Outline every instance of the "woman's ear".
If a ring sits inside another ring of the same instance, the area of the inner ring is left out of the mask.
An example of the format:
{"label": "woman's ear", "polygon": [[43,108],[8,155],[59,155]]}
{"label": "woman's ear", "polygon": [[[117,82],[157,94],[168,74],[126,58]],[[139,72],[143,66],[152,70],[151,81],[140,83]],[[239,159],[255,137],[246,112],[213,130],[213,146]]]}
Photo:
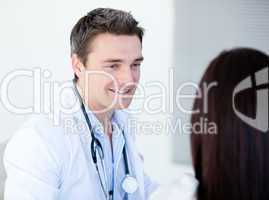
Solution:
{"label": "woman's ear", "polygon": [[72,54],[71,56],[72,68],[75,75],[79,78],[81,75],[82,70],[83,72],[84,66],[77,54]]}

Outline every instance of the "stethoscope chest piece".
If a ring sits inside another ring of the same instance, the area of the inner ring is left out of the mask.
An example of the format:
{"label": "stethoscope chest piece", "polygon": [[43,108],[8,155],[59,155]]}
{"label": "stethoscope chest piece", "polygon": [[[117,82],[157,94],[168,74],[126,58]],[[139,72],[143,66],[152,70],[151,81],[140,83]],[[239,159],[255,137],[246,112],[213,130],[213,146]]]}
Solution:
{"label": "stethoscope chest piece", "polygon": [[136,179],[133,177],[129,175],[126,175],[126,176],[123,181],[122,184],[122,188],[126,193],[131,194],[132,194],[137,191],[138,187],[138,183]]}

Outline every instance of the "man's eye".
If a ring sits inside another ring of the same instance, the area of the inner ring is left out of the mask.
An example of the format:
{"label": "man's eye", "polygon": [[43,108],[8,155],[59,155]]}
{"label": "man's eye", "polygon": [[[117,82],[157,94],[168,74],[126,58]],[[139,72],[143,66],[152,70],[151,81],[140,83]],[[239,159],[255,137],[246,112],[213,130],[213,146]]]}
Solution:
{"label": "man's eye", "polygon": [[136,63],[132,65],[132,67],[136,68],[140,67],[141,63]]}
{"label": "man's eye", "polygon": [[117,68],[117,65],[113,64],[115,65],[111,65],[105,67],[107,68],[109,68],[113,69]]}

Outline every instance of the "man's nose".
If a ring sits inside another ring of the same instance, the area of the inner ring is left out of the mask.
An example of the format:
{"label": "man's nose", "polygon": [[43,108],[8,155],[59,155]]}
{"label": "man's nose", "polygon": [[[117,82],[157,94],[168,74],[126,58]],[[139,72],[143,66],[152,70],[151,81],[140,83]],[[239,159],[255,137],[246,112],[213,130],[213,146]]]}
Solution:
{"label": "man's nose", "polygon": [[134,76],[133,72],[129,66],[127,67],[128,66],[124,67],[123,68],[119,73],[117,77],[117,79],[119,86],[126,85],[124,84],[129,84],[134,82]]}

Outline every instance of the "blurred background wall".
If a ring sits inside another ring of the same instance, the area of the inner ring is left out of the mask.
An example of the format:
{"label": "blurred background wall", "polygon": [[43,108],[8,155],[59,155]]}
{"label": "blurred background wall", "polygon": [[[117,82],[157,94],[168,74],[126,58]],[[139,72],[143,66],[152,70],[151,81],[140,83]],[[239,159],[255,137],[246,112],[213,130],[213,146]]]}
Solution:
{"label": "blurred background wall", "polygon": [[[156,94],[160,91],[149,84],[157,81],[166,88],[165,93],[165,102],[159,98],[154,99],[149,102],[153,109],[164,105],[165,109],[153,115],[145,110],[137,116],[143,127],[143,121],[154,126],[159,124],[163,127],[157,130],[150,128],[142,128],[137,130],[137,144],[145,159],[145,169],[147,173],[159,181],[164,182],[177,174],[180,169],[190,165],[189,136],[180,129],[168,133],[163,126],[170,120],[175,121],[179,119],[184,123],[189,121],[189,115],[176,109],[175,96],[177,88],[186,81],[198,82],[203,72],[211,59],[224,49],[240,46],[254,47],[269,53],[269,0],[207,0],[201,1],[187,0],[147,1],[101,0],[97,1],[89,0],[66,1],[60,0],[35,1],[31,0],[0,0],[0,22],[1,26],[0,43],[0,82],[12,71],[18,69],[31,69],[38,68],[50,70],[52,74],[48,81],[63,81],[73,78],[70,61],[69,36],[71,29],[77,20],[91,10],[97,7],[110,7],[130,11],[146,30],[143,47],[143,52],[145,60],[142,66],[141,84],[145,86],[147,96]],[[9,90],[9,97],[13,104],[23,107],[31,106],[33,102],[33,92],[32,79],[22,76],[11,84]],[[5,107],[1,98],[0,109],[0,121],[1,127],[0,142],[3,143],[9,139],[14,132],[28,116],[10,113]],[[185,109],[191,109],[192,99],[182,100]],[[144,101],[133,102],[132,107],[141,107]],[[0,182],[3,186],[4,176],[1,166]],[[181,92],[188,94],[194,94],[193,88]]]}

